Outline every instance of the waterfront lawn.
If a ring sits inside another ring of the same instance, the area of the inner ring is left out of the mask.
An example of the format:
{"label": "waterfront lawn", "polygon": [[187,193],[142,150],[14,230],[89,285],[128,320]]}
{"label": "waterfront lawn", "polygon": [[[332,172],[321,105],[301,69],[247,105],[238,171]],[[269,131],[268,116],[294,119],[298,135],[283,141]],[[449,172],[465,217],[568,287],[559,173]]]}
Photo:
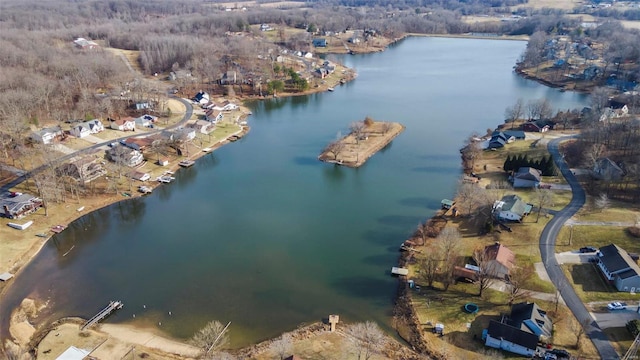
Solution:
{"label": "waterfront lawn", "polygon": [[556,244],[556,252],[561,252],[575,250],[585,246],[602,247],[613,243],[619,246],[629,252],[635,253],[640,252],[640,239],[629,236],[626,232],[624,227],[610,226],[586,225],[575,225],[571,226],[564,226],[559,233]]}
{"label": "waterfront lawn", "polygon": [[568,279],[569,283],[573,285],[576,293],[584,303],[595,302],[607,302],[617,300],[622,300],[637,301],[640,295],[623,292],[618,292],[612,285],[608,284],[606,280],[593,263],[588,263],[584,264],[572,264],[560,265]]}

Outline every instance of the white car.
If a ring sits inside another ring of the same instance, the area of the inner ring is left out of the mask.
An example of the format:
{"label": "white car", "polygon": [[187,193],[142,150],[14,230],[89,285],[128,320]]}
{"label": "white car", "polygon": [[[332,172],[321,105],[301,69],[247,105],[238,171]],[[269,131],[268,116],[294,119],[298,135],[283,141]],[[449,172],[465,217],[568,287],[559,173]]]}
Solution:
{"label": "white car", "polygon": [[607,308],[610,310],[622,310],[626,309],[627,305],[626,303],[618,302],[612,302],[607,305]]}

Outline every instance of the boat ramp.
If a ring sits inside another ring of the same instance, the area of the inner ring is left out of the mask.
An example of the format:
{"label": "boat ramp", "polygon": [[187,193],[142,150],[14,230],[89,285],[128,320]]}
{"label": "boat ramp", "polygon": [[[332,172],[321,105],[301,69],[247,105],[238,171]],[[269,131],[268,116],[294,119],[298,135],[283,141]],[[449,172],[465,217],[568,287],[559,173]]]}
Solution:
{"label": "boat ramp", "polygon": [[110,301],[108,305],[99,312],[85,323],[81,328],[81,331],[91,326],[104,319],[114,311],[122,308],[124,304],[120,301]]}

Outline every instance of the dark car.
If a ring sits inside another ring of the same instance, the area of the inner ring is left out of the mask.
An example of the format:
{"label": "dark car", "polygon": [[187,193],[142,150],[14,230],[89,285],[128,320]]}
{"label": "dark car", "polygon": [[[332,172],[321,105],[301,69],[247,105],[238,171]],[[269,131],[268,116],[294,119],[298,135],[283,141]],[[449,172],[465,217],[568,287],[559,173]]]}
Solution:
{"label": "dark car", "polygon": [[561,349],[554,349],[548,352],[555,355],[558,359],[563,358],[570,358],[570,354],[567,350]]}
{"label": "dark car", "polygon": [[588,246],[580,248],[580,253],[591,253],[596,252],[599,250],[596,248],[591,246]]}

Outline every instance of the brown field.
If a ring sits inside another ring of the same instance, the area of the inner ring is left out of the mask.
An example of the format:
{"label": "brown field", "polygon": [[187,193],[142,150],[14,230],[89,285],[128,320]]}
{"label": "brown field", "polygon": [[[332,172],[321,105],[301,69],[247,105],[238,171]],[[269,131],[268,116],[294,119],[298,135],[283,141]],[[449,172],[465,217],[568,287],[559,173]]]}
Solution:
{"label": "brown field", "polygon": [[537,9],[548,8],[552,8],[566,10],[571,10],[577,6],[583,5],[586,2],[582,0],[529,0],[526,4],[520,5],[513,8],[533,8]]}

